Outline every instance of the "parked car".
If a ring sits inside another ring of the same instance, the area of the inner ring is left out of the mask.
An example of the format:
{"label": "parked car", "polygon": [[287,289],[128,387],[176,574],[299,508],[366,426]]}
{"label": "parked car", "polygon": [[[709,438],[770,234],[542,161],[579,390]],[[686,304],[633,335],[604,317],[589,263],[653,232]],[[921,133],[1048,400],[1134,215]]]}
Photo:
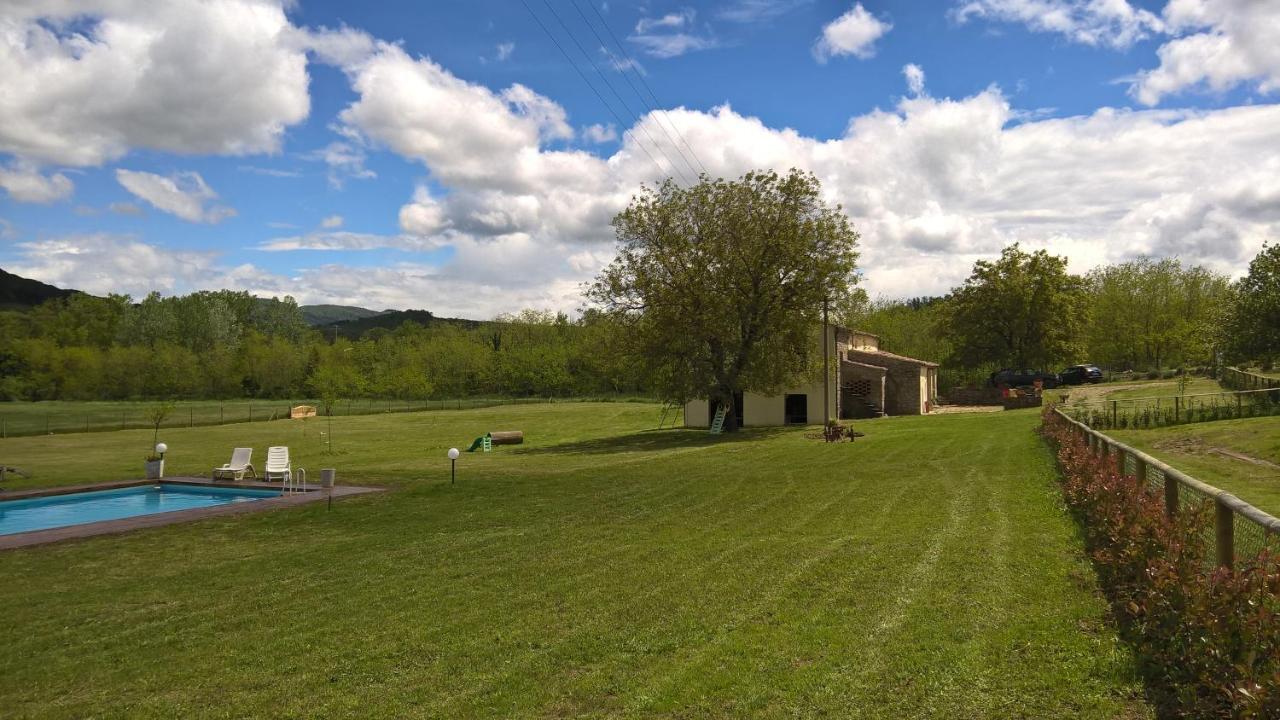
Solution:
{"label": "parked car", "polygon": [[1057,374],[1027,369],[1018,370],[1006,368],[991,374],[988,382],[991,387],[1023,387],[1035,385],[1036,381],[1041,381],[1044,388],[1055,388],[1061,383]]}
{"label": "parked car", "polygon": [[1091,365],[1073,365],[1063,370],[1059,375],[1061,383],[1065,385],[1075,385],[1087,383],[1099,383],[1103,381],[1103,373],[1098,367]]}

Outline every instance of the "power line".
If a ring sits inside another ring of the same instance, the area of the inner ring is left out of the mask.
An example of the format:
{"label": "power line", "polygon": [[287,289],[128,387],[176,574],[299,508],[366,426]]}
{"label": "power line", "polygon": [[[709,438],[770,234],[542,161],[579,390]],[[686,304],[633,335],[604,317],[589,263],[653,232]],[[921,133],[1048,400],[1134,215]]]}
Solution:
{"label": "power line", "polygon": [[[588,0],[588,4],[593,9],[594,13],[613,41],[625,63],[645,88],[653,102],[653,107],[657,109],[667,121],[698,164],[706,174],[711,175],[684,136],[670,119],[669,115],[663,107],[644,75],[636,69],[638,65],[635,60],[628,55],[624,47],[596,5]],[[626,77],[625,67],[621,73]]]}
{"label": "power line", "polygon": [[[676,140],[662,123],[662,118],[667,114],[662,110],[660,116],[655,108],[649,104],[626,73],[626,66],[630,64],[634,72],[634,61],[626,55],[625,50],[619,47],[625,62],[622,66],[617,68],[625,81],[639,100],[642,106],[657,116],[657,125],[670,142],[672,146],[695,177],[699,175],[698,171],[685,153],[680,147]],[[607,48],[607,44],[581,9],[577,0],[570,0],[573,6],[599,43],[602,50],[612,55],[612,51]],[[690,149],[691,154],[704,173],[706,169]],[[599,12],[597,8],[596,13],[599,18]],[[679,135],[678,129],[675,134]],[[673,123],[671,128],[675,129]]]}
{"label": "power line", "polygon": [[[583,81],[596,96],[602,104],[621,126],[627,125],[606,101],[603,97],[565,50],[561,44],[536,14],[526,0],[520,0],[537,23],[560,51],[565,58],[578,74]],[[667,174],[646,147],[637,139],[636,145],[642,149],[658,171],[660,176]],[[623,130],[624,135],[629,131]]]}
{"label": "power line", "polygon": [[640,124],[639,119],[630,108],[604,74],[595,63],[574,34],[570,30],[548,0],[542,0],[544,4],[555,19],[605,85],[613,94],[625,111],[633,116],[636,125],[640,127],[641,131],[665,158],[670,165],[672,172],[680,175],[680,179],[686,183],[690,182],[662,145],[656,142],[646,127]]}

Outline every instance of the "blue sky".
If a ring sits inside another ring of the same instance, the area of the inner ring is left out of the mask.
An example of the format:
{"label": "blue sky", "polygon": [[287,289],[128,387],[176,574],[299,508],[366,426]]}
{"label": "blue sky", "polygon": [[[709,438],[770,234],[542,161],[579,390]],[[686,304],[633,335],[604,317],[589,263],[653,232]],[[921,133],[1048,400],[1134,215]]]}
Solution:
{"label": "blue sky", "polygon": [[[418,307],[477,318],[530,306],[574,310],[579,289],[611,256],[610,218],[643,183],[687,162],[729,177],[757,167],[811,169],[862,231],[864,283],[875,295],[939,294],[962,279],[971,263],[1014,240],[1068,254],[1076,271],[1145,254],[1173,256],[1235,274],[1280,226],[1280,113],[1274,105],[1280,85],[1280,8],[1247,0],[1146,1],[990,0],[926,3],[741,0],[587,4],[587,0],[355,3],[259,0],[175,1],[159,13],[145,3],[72,0],[58,14],[24,2],[0,11],[0,91],[12,100],[0,108],[0,267],[91,292],[180,292],[218,286],[375,307]],[[658,114],[632,88],[656,95]]]}

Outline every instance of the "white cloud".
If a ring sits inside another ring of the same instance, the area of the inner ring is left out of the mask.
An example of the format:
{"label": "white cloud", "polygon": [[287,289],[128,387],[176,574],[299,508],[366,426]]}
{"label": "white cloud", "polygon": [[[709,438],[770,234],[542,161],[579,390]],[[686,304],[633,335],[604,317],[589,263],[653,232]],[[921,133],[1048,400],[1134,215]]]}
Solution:
{"label": "white cloud", "polygon": [[369,180],[378,177],[374,171],[366,168],[367,154],[358,142],[334,141],[324,147],[307,153],[302,156],[304,159],[324,162],[328,168],[328,182],[334,188],[341,189],[347,179]]}
{"label": "white cloud", "polygon": [[582,129],[582,137],[589,142],[600,144],[615,141],[618,136],[616,128],[612,123],[608,124],[593,124]]}
{"label": "white cloud", "polygon": [[849,55],[862,59],[871,58],[875,54],[874,42],[894,27],[889,23],[878,19],[864,8],[861,3],[856,3],[851,9],[825,26],[821,36],[815,44],[813,50],[814,57],[820,62],[824,63],[832,57]]}
{"label": "white cloud", "polygon": [[1159,67],[1139,73],[1131,89],[1133,96],[1145,105],[1155,105],[1165,96],[1193,88],[1204,88],[1217,93],[1252,81],[1259,93],[1273,93],[1280,88],[1280,3],[1260,0],[1170,0],[1163,14],[1170,31],[1181,35],[1161,46],[1158,51]]}
{"label": "white cloud", "polygon": [[47,204],[70,197],[74,190],[74,183],[62,173],[55,173],[49,176],[43,175],[38,168],[28,163],[18,161],[7,167],[0,166],[0,188],[4,189],[13,200],[21,202]]}
{"label": "white cloud", "polygon": [[215,224],[236,215],[236,211],[232,208],[210,204],[218,198],[217,194],[209,187],[197,171],[176,173],[168,177],[146,172],[121,169],[116,170],[117,181],[128,191],[159,210],[172,214],[189,222]]}
{"label": "white cloud", "polygon": [[11,272],[62,287],[78,289],[92,294],[125,293],[140,297],[153,290],[171,293],[216,286],[218,279],[215,275],[215,255],[211,253],[173,250],[142,242],[133,237],[105,234],[91,234],[70,236],[17,244],[22,254],[20,260],[12,265]]}
{"label": "white cloud", "polygon": [[689,7],[685,9],[654,18],[644,17],[639,20],[635,27],[635,34],[646,34],[658,30],[666,30],[679,29],[691,26],[695,18],[695,11]]}
{"label": "white cloud", "polygon": [[173,1],[157,3],[140,0],[67,0],[58,3],[10,2],[0,8],[0,78],[4,78],[4,102],[0,104],[0,150],[33,161],[79,166],[94,166],[121,157],[132,147],[184,154],[243,154],[278,151],[284,129],[303,120],[309,112],[305,39],[288,21],[280,4],[269,0]]}
{"label": "white cloud", "polygon": [[1035,31],[1057,33],[1079,43],[1124,48],[1163,29],[1163,21],[1151,11],[1135,7],[1126,0],[964,0],[952,10],[952,17],[962,24],[974,18],[1023,24]]}
{"label": "white cloud", "polygon": [[637,22],[634,33],[627,39],[640,47],[648,55],[663,59],[675,57],[691,52],[714,48],[718,46],[718,41],[709,34],[698,34],[695,28],[696,13],[691,7],[654,18],[644,17]]}
{"label": "white cloud", "polygon": [[496,60],[500,62],[504,61],[510,58],[515,49],[515,42],[505,42],[499,44],[496,49]]}
{"label": "white cloud", "polygon": [[924,94],[925,74],[922,68],[915,64],[907,64],[902,68],[902,72],[907,83],[909,91],[912,95],[918,96]]}
{"label": "white cloud", "polygon": [[334,215],[328,216],[322,219],[320,226],[325,229],[333,229],[341,227],[345,221],[342,215]]}
{"label": "white cloud", "polygon": [[[919,78],[921,93],[904,98],[896,107],[852,118],[843,136],[825,141],[769,126],[724,106],[705,112],[673,107],[664,117],[649,115],[623,133],[621,146],[607,159],[583,152],[550,149],[538,123],[497,92],[460,80],[428,59],[414,59],[392,46],[348,71],[360,97],[341,115],[349,130],[423,164],[443,189],[436,194],[420,186],[399,213],[403,233],[455,249],[455,259],[442,271],[456,282],[491,283],[481,260],[511,253],[540,268],[532,276],[547,287],[575,286],[590,277],[596,256],[610,252],[611,220],[641,184],[659,175],[643,147],[665,164],[655,140],[673,157],[684,144],[661,131],[668,118],[713,176],[735,177],[753,168],[802,168],[818,174],[828,201],[842,203],[863,236],[863,263],[870,288],[891,295],[941,294],[962,279],[975,259],[995,255],[1008,241],[1069,252],[1076,270],[1142,253],[1173,254],[1235,272],[1268,233],[1280,233],[1280,223],[1269,215],[1273,194],[1208,196],[1201,188],[1264,187],[1280,168],[1280,105],[1196,113],[1101,111],[1089,116],[1049,119],[1015,111],[997,88],[962,99],[932,99],[923,90],[923,74],[903,69],[910,86]],[[416,287],[410,273],[395,276]]]}
{"label": "white cloud", "polygon": [[1057,33],[1077,43],[1123,49],[1142,39],[1160,37],[1159,66],[1141,71],[1131,78],[1130,94],[1148,107],[1159,103],[1164,97],[1194,88],[1222,92],[1249,83],[1260,93],[1274,93],[1280,85],[1280,3],[1266,0],[1169,0],[1159,15],[1124,0],[965,0],[955,7],[951,16],[962,23],[974,18],[1020,23],[1036,31]]}

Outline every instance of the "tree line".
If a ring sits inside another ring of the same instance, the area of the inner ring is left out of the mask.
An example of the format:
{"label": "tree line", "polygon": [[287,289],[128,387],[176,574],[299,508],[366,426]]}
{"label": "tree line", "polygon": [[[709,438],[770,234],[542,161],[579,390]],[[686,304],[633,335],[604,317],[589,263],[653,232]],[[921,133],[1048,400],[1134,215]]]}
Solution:
{"label": "tree line", "polygon": [[567,315],[530,310],[465,327],[447,323],[423,325],[409,321],[394,329],[374,328],[358,339],[332,338],[308,326],[293,298],[261,300],[241,291],[207,291],[167,298],[154,293],[136,303],[126,296],[97,297],[79,294],[46,302],[30,310],[0,312],[0,400],[72,400],[345,397],[428,399],[486,396],[522,397],[644,393],[638,366],[617,353],[617,328],[599,313],[589,311],[572,321]]}
{"label": "tree line", "polygon": [[1097,268],[1081,276],[1067,272],[1065,259],[1044,251],[1028,252],[1015,244],[1005,248],[998,260],[977,262],[969,278],[945,297],[871,301],[851,309],[842,321],[881,335],[884,350],[943,362],[944,386],[979,382],[986,374],[1001,367],[1058,370],[1064,365],[1090,363],[1115,371],[1151,373],[1208,368],[1223,364],[1272,367],[1280,353],[1280,245],[1267,245],[1254,260],[1244,278],[1234,282],[1221,273],[1174,259],[1142,258]]}

